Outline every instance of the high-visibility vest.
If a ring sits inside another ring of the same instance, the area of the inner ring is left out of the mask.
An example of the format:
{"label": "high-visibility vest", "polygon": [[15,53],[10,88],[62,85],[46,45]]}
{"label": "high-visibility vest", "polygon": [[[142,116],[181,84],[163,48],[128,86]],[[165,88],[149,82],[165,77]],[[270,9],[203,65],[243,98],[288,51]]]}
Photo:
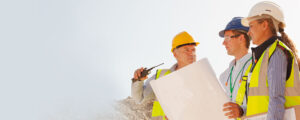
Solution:
{"label": "high-visibility vest", "polygon": [[[165,117],[165,115],[158,101],[156,100],[158,99],[156,99],[153,104],[152,115],[152,120],[166,120]],[[171,70],[167,69],[158,69],[156,73],[156,78],[154,79],[157,79],[170,73],[171,73]]]}
{"label": "high-visibility vest", "polygon": [[[247,85],[247,79],[251,79],[250,80],[249,89],[248,95],[246,116],[250,116],[257,115],[263,113],[268,113],[269,97],[268,82],[267,78],[268,66],[269,60],[272,55],[277,47],[280,47],[286,50],[291,54],[293,59],[292,60],[291,72],[289,77],[286,82],[285,89],[285,105],[284,103],[285,108],[294,108],[295,112],[295,114],[300,112],[299,106],[300,104],[300,88],[299,69],[298,67],[296,58],[294,58],[294,54],[291,51],[285,44],[278,40],[277,40],[265,50],[262,55],[259,59],[254,67],[252,72],[250,78],[247,76],[249,75],[252,64],[250,64],[243,77],[243,79],[240,87],[237,94],[236,99],[237,104],[242,105],[243,99],[246,93]],[[300,116],[296,118],[299,119]]]}

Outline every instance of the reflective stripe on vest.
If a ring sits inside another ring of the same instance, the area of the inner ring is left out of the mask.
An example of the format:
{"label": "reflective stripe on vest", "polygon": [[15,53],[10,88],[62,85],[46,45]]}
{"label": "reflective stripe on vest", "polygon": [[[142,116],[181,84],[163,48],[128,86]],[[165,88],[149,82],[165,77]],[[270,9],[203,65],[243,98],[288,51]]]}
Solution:
{"label": "reflective stripe on vest", "polygon": [[[161,119],[165,120],[165,115],[158,101],[156,99],[153,104],[152,115],[152,120],[163,120]],[[170,73],[172,72],[168,69],[158,69],[156,73],[156,79],[157,79]]]}
{"label": "reflective stripe on vest", "polygon": [[[294,57],[294,55],[289,48],[280,41],[276,40],[272,45],[265,50],[260,58],[257,62],[251,74],[249,90],[249,93],[247,103],[247,111],[246,116],[257,115],[255,114],[266,113],[268,110],[269,100],[268,79],[267,81],[268,63],[271,56],[274,52],[277,46],[281,46],[285,49],[289,51],[293,57],[292,64],[292,66],[290,76],[286,82],[285,95],[286,102],[285,103],[285,108],[296,107],[294,106],[300,105],[300,90],[299,69],[296,60]],[[241,86],[238,91],[238,94],[236,98],[237,102],[241,105],[242,104],[246,89],[246,79],[243,85],[242,83]],[[248,74],[249,74],[250,70],[247,70],[245,74],[245,79]],[[250,63],[249,68],[251,68],[252,64],[251,65]],[[300,109],[294,109],[297,111]]]}
{"label": "reflective stripe on vest", "polygon": [[[251,62],[244,74],[242,78],[242,83],[241,81],[240,88],[238,90],[236,98],[236,103],[241,106],[242,106],[246,91],[247,87],[246,84],[247,86],[248,73],[249,73],[251,69],[252,64]],[[237,120],[241,120],[241,118],[237,118]]]}

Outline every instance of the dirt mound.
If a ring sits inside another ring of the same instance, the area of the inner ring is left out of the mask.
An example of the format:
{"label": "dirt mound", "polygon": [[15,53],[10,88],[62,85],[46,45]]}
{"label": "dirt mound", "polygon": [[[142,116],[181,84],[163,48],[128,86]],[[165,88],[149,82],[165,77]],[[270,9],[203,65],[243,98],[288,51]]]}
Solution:
{"label": "dirt mound", "polygon": [[135,102],[131,97],[126,97],[128,98],[118,101],[117,104],[116,103],[115,108],[119,113],[120,114],[128,120],[150,120],[151,118],[152,111],[153,101],[143,102],[145,103],[140,103],[140,104]]}

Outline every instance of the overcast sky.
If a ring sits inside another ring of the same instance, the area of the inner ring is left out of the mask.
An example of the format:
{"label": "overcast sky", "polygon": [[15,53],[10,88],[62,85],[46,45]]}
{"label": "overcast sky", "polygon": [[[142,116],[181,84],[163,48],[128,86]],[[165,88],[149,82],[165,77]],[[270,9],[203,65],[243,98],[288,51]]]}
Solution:
{"label": "overcast sky", "polygon": [[[176,62],[170,50],[172,38],[181,31],[188,31],[200,44],[197,48],[197,60],[207,57],[217,75],[228,67],[228,63],[234,58],[226,55],[226,50],[222,44],[222,39],[217,35],[234,16],[247,16],[250,8],[260,0],[145,0],[25,0],[1,0],[0,5],[0,106],[0,120],[95,120],[99,114],[111,109],[111,103],[117,100],[123,99],[130,95],[131,78],[135,69],[142,66],[150,67],[163,62],[166,64],[158,68],[169,68]],[[300,0],[276,0],[275,2],[281,6],[286,17],[286,32],[294,41],[300,50],[299,20]]]}

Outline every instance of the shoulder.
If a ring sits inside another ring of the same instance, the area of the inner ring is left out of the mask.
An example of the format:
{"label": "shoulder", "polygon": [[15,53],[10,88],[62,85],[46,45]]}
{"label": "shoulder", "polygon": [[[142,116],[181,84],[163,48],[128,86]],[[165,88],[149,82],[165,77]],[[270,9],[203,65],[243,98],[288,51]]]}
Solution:
{"label": "shoulder", "polygon": [[286,57],[287,59],[290,55],[286,52],[289,52],[285,49],[283,49],[279,47],[277,47],[274,52],[271,56],[270,58],[270,62],[272,60],[287,60]]}
{"label": "shoulder", "polygon": [[252,56],[252,54],[251,53],[247,53],[245,56],[246,59],[250,59]]}
{"label": "shoulder", "polygon": [[244,63],[250,61],[250,58],[252,58],[252,54],[250,53],[248,53],[244,55],[238,62],[240,63]]}
{"label": "shoulder", "polygon": [[239,63],[246,64],[244,63],[248,63],[249,65],[250,61],[249,63],[250,59],[251,61],[252,55],[251,53],[248,53],[242,57],[239,61]]}
{"label": "shoulder", "polygon": [[234,63],[233,62],[235,61],[232,61],[232,63],[231,61],[228,67],[229,68],[224,69],[226,70],[224,71],[220,74],[219,79],[221,81],[226,81],[227,78],[230,73],[230,69],[231,69]]}
{"label": "shoulder", "polygon": [[249,53],[245,55],[244,63],[247,63],[246,66],[249,66],[251,62],[252,56],[252,55],[253,54]]}
{"label": "shoulder", "polygon": [[283,65],[284,66],[288,65],[289,63],[288,55],[284,52],[284,50],[280,48],[276,48],[274,52],[270,57],[269,59],[269,63],[268,67],[271,68],[281,66]]}

